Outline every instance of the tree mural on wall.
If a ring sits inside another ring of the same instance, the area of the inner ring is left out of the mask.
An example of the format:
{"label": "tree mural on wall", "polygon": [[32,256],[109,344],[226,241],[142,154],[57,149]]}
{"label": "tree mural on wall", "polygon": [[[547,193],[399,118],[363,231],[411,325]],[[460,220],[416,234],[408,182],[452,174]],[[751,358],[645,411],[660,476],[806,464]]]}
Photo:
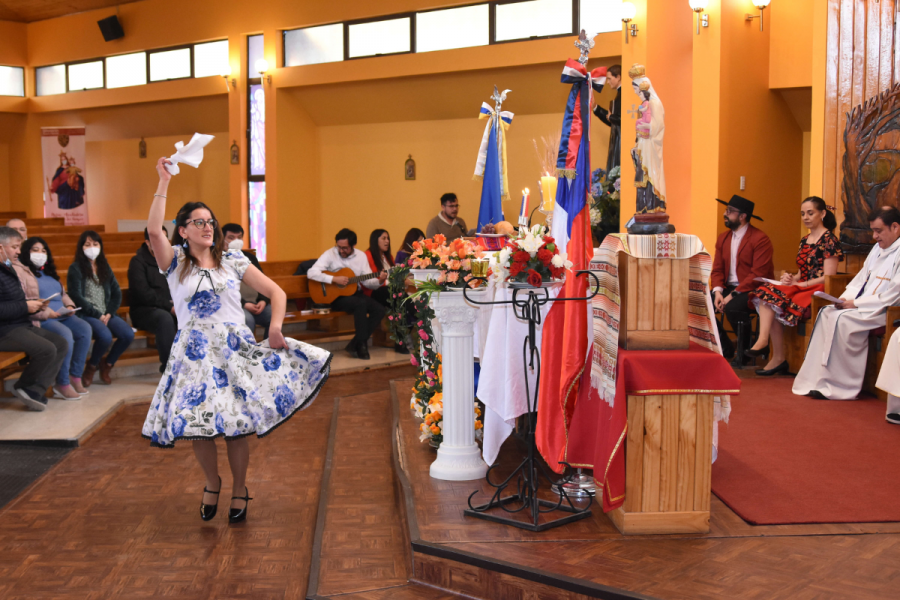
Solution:
{"label": "tree mural on wall", "polygon": [[848,116],[844,133],[845,151],[843,162],[842,194],[844,209],[844,220],[841,226],[841,238],[848,250],[853,251],[853,246],[858,246],[860,251],[866,251],[874,243],[868,225],[867,215],[875,207],[881,205],[899,206],[900,200],[900,147],[900,83],[854,108]]}

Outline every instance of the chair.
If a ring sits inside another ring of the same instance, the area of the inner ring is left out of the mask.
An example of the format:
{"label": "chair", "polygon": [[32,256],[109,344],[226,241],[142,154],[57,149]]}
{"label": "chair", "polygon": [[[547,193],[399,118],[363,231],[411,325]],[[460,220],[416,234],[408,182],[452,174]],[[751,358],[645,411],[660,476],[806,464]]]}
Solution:
{"label": "chair", "polygon": [[[758,314],[754,311],[746,313],[747,321],[742,320],[738,320],[737,332],[727,328],[729,322],[723,313],[717,313],[716,317],[719,321],[722,331],[733,333],[736,337],[735,348],[735,354],[731,361],[732,368],[743,368],[744,350],[750,348],[758,337],[759,331],[759,323]],[[746,333],[749,329],[750,335],[748,340]]]}

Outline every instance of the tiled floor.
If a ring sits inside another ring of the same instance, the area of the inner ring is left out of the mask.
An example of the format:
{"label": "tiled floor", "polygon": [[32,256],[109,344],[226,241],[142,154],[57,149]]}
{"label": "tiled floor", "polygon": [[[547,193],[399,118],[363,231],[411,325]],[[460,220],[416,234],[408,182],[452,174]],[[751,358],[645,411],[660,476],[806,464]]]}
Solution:
{"label": "tiled floor", "polygon": [[[23,404],[14,398],[0,398],[0,441],[41,440],[79,440],[88,434],[124,403],[146,401],[153,395],[159,382],[159,374],[114,379],[112,386],[94,384],[90,389],[90,394],[75,402],[51,399],[46,411],[38,412],[27,410]],[[343,351],[336,349],[332,363],[332,374],[357,372],[377,368],[409,364],[409,356],[395,353],[391,348],[370,347],[371,360],[367,361],[351,358]]]}

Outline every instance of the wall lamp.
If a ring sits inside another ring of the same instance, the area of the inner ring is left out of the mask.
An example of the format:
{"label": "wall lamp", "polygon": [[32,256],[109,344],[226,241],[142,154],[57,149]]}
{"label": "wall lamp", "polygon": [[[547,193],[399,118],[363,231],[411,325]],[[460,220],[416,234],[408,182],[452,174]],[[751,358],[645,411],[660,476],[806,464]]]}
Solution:
{"label": "wall lamp", "polygon": [[226,89],[229,93],[232,88],[237,89],[236,83],[236,79],[232,77],[232,70],[230,65],[226,65],[221,74],[226,84]]}
{"label": "wall lamp", "polygon": [[633,37],[637,37],[638,29],[636,24],[628,25],[634,18],[636,14],[636,8],[632,2],[627,1],[622,3],[622,21],[625,25],[626,34],[625,39],[627,45],[629,34]]}
{"label": "wall lamp", "polygon": [[701,24],[705,28],[709,27],[709,14],[703,14],[708,4],[708,0],[689,0],[689,6],[697,15],[697,27],[696,32],[699,36]]}
{"label": "wall lamp", "polygon": [[760,10],[759,15],[746,14],[745,19],[747,21],[751,21],[754,19],[759,18],[760,27],[760,31],[764,31],[764,12],[765,8],[769,5],[771,0],[752,0],[754,6]]}
{"label": "wall lamp", "polygon": [[265,75],[269,69],[268,62],[264,59],[258,59],[254,65],[256,70],[259,74],[262,81],[264,79],[267,83],[271,84],[272,80],[271,75]]}

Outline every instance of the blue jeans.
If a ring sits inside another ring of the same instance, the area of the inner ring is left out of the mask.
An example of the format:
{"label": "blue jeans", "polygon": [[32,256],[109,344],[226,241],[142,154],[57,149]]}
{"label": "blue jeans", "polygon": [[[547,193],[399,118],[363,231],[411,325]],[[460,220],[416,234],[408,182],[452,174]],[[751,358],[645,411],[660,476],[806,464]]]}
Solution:
{"label": "blue jeans", "polygon": [[[107,350],[112,347],[106,359],[108,364],[112,366],[130,345],[134,338],[134,332],[127,322],[113,314],[106,326],[100,320],[92,317],[82,317],[90,326],[93,331],[95,341],[93,350],[89,361],[92,366],[97,367]],[[113,345],[113,337],[117,338]]]}
{"label": "blue jeans", "polygon": [[69,385],[69,376],[81,378],[92,337],[91,325],[76,316],[71,316],[57,319],[50,319],[41,323],[41,328],[45,329],[62,337],[66,340],[68,350],[62,363],[56,379],[58,385]]}
{"label": "blue jeans", "polygon": [[255,315],[245,308],[243,310],[247,327],[255,334],[255,327],[258,325],[264,327],[264,338],[268,338],[268,332],[271,320],[271,305],[267,304],[263,310],[259,315]]}

